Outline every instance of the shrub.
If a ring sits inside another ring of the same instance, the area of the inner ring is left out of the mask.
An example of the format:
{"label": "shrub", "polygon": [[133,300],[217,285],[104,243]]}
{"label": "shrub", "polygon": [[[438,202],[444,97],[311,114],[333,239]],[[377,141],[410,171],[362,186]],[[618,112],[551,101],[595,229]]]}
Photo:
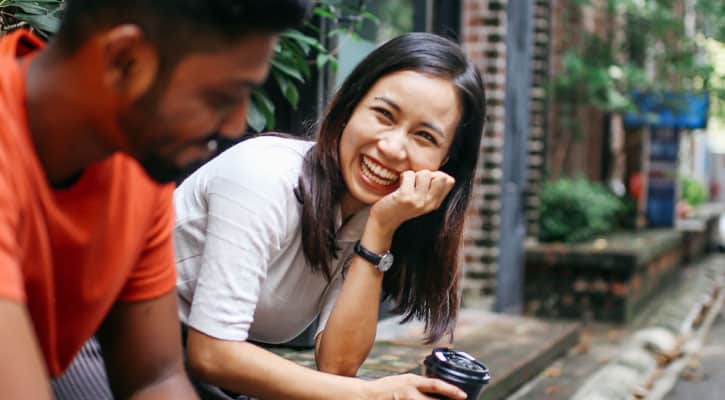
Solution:
{"label": "shrub", "polygon": [[680,199],[685,200],[690,206],[696,206],[705,203],[708,198],[707,191],[704,185],[697,180],[687,176],[680,176],[680,184],[681,188]]}
{"label": "shrub", "polygon": [[539,239],[543,242],[557,241],[572,242],[579,242],[589,240],[597,235],[609,232],[617,228],[620,215],[624,210],[622,201],[601,184],[592,182],[582,179],[572,179],[566,178],[544,183],[540,192],[541,201]]}

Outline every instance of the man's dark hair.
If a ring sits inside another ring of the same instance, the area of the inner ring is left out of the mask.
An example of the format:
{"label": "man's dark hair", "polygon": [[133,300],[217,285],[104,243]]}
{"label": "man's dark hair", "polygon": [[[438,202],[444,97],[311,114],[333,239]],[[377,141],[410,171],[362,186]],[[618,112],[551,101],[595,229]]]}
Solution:
{"label": "man's dark hair", "polygon": [[142,28],[147,39],[156,44],[159,52],[168,56],[172,54],[178,56],[194,50],[209,49],[249,33],[276,33],[300,25],[306,16],[310,2],[303,0],[66,0],[62,21],[55,41],[64,49],[71,52],[97,31],[126,23],[138,25]]}

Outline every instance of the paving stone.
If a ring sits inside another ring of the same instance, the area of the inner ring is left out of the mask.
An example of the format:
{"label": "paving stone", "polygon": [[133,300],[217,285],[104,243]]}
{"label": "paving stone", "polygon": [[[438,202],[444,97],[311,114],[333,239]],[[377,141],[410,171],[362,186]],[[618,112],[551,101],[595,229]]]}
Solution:
{"label": "paving stone", "polygon": [[635,333],[633,340],[636,344],[646,349],[658,354],[668,354],[674,352],[677,347],[677,338],[671,331],[661,327],[653,327],[651,328],[644,329]]}
{"label": "paving stone", "polygon": [[608,364],[594,375],[572,398],[572,400],[589,400],[595,398],[599,398],[609,400],[630,400],[632,389],[639,384],[641,378],[641,374],[631,367],[619,364]]}
{"label": "paving stone", "polygon": [[657,361],[652,353],[637,345],[630,344],[624,348],[616,359],[616,363],[629,367],[637,371],[642,376],[649,376],[657,367]]}

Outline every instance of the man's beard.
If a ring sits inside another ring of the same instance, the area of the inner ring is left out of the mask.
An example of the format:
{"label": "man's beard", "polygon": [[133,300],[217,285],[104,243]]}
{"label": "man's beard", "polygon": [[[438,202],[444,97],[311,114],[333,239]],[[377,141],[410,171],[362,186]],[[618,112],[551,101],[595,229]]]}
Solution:
{"label": "man's beard", "polygon": [[[148,177],[158,183],[163,184],[178,181],[184,174],[186,168],[176,165],[173,161],[173,157],[165,157],[160,154],[160,144],[155,144],[150,146],[146,140],[141,141],[141,136],[136,136],[131,139],[136,145],[132,148],[140,148],[144,147],[154,149],[150,153],[143,156],[138,156],[138,152],[133,156],[144,170]],[[152,121],[157,120],[156,114],[159,98],[161,95],[161,84],[158,80],[152,89],[134,103],[132,107],[126,112],[121,120],[121,124],[125,132],[132,132],[139,133],[144,131],[143,127],[147,121]]]}
{"label": "man's beard", "polygon": [[150,154],[143,158],[138,159],[138,161],[149,177],[153,180],[159,183],[166,183],[175,182],[178,184],[185,178],[209,160],[219,153],[219,149],[216,147],[221,139],[220,133],[216,132],[208,135],[205,139],[198,140],[198,143],[207,143],[215,146],[210,155],[206,158],[199,159],[182,166],[175,164],[171,158],[162,156],[158,152]]}
{"label": "man's beard", "polygon": [[[177,165],[174,154],[182,152],[185,147],[207,145],[212,142],[216,145],[221,136],[218,132],[209,132],[206,137],[194,141],[174,143],[177,135],[165,129],[164,123],[154,124],[153,128],[148,128],[148,121],[155,121],[160,120],[156,114],[157,104],[155,100],[158,96],[156,92],[148,94],[138,101],[125,113],[121,123],[124,131],[135,133],[130,139],[131,143],[131,148],[136,149],[134,157],[139,163],[151,179],[159,183],[179,182],[208,160],[213,154],[206,158],[197,160],[184,165]],[[149,139],[152,135],[147,132],[165,132],[156,139]],[[143,134],[144,130],[148,134]]]}
{"label": "man's beard", "polygon": [[156,155],[151,155],[151,156],[138,161],[148,176],[153,180],[161,184],[175,182],[182,178],[185,174],[186,168],[182,168],[165,159],[161,158]]}

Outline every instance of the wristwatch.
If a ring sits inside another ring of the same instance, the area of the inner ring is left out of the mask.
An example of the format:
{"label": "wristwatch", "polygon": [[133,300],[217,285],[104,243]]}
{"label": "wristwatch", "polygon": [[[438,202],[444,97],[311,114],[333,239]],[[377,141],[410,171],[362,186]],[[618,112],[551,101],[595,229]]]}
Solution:
{"label": "wristwatch", "polygon": [[389,251],[387,251],[382,254],[378,254],[369,250],[362,246],[359,240],[355,244],[354,249],[355,253],[374,266],[381,272],[385,272],[391,268],[393,264],[394,259],[393,254]]}

